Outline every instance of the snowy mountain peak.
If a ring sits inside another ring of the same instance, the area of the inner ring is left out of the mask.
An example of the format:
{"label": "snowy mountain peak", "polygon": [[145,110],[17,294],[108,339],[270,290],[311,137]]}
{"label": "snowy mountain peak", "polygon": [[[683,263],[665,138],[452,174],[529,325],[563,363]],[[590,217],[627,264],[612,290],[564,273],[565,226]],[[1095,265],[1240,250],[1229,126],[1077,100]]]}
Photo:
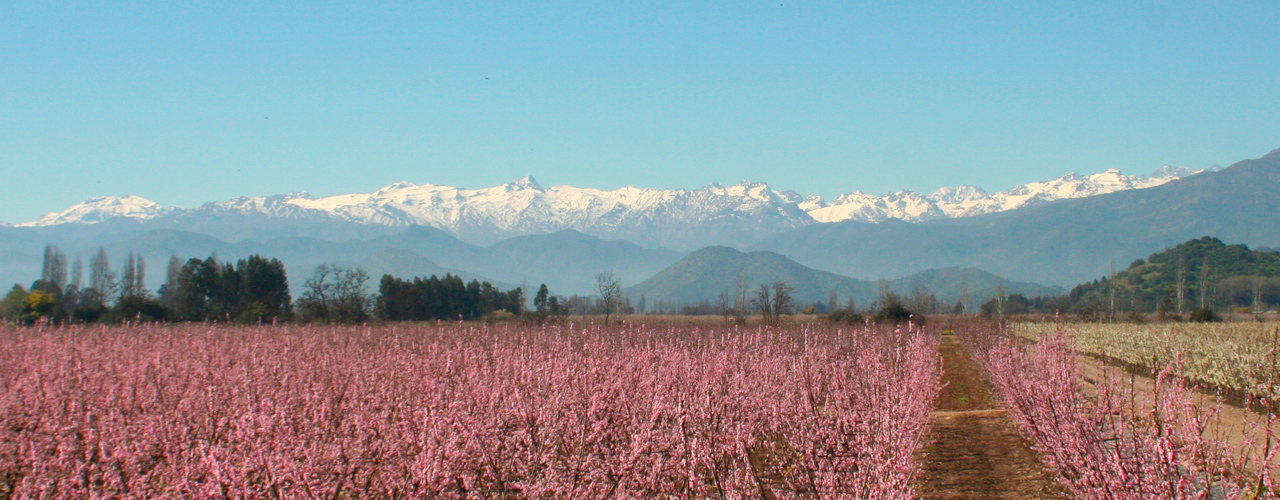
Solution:
{"label": "snowy mountain peak", "polygon": [[940,218],[963,217],[1033,206],[1061,199],[1076,198],[1159,185],[1199,171],[1165,165],[1150,177],[1128,176],[1115,169],[1090,175],[1070,174],[1052,180],[1019,185],[1005,191],[991,194],[975,186],[944,187],[925,195],[904,189],[877,196],[854,190],[827,204],[820,196],[804,196],[793,191],[775,191],[767,183],[743,181],[728,187],[713,183],[698,189],[657,189],[630,187],[607,190],[560,185],[545,189],[529,175],[501,185],[473,190],[442,185],[396,182],[373,192],[345,194],[316,198],[305,192],[271,196],[246,196],[189,209],[167,208],[135,196],[94,198],[63,211],[46,215],[22,226],[44,226],[69,223],[91,224],[112,218],[149,219],[190,215],[267,217],[391,226],[419,225],[440,228],[473,243],[487,244],[515,235],[540,234],[569,229],[602,237],[691,249],[685,245],[740,244],[746,238],[819,222],[856,221],[877,223],[892,219],[917,222]]}
{"label": "snowy mountain peak", "polygon": [[95,197],[60,212],[51,212],[37,220],[21,224],[22,227],[30,227],[47,226],[68,223],[91,224],[114,218],[150,219],[166,215],[174,209],[163,207],[149,200],[136,196],[130,195],[122,197],[110,196]]}
{"label": "snowy mountain peak", "polygon": [[1190,176],[1202,172],[1185,167],[1169,165],[1165,165],[1154,170],[1151,176],[1152,179],[1169,178],[1178,178]]}
{"label": "snowy mountain peak", "polygon": [[531,176],[523,176],[508,184],[518,189],[526,189],[538,191],[544,191],[544,188]]}
{"label": "snowy mountain peak", "polygon": [[382,188],[377,191],[377,193],[387,193],[392,192],[403,189],[417,187],[417,185],[407,181],[400,181],[391,184]]}
{"label": "snowy mountain peak", "polygon": [[817,200],[805,200],[804,209],[818,222],[834,222],[846,220],[876,223],[892,218],[915,222],[944,217],[963,217],[1010,210],[1038,205],[1057,200],[1092,196],[1124,190],[1153,187],[1173,180],[1202,172],[1181,167],[1166,166],[1156,170],[1150,178],[1126,175],[1114,168],[1100,173],[1085,175],[1073,172],[1053,180],[1017,185],[1005,191],[991,194],[972,186],[944,187],[925,197],[909,191],[897,191],[877,197],[857,191],[842,195],[829,205]]}
{"label": "snowy mountain peak", "polygon": [[940,188],[928,196],[929,198],[940,202],[958,204],[983,199],[989,196],[988,193],[978,187],[966,185],[961,185],[953,187],[944,187]]}

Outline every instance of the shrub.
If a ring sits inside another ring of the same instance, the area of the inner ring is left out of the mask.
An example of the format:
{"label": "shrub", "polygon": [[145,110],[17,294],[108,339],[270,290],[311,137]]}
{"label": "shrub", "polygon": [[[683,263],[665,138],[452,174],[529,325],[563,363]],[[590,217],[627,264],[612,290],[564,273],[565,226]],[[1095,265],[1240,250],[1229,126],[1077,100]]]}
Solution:
{"label": "shrub", "polygon": [[865,322],[865,317],[861,314],[848,309],[838,309],[826,315],[826,320],[831,323],[842,324],[861,324]]}
{"label": "shrub", "polygon": [[884,307],[877,313],[875,317],[878,322],[898,324],[904,323],[909,321],[918,325],[923,325],[926,319],[921,315],[916,314],[899,303],[890,303]]}
{"label": "shrub", "polygon": [[1217,322],[1221,321],[1221,317],[1218,315],[1211,308],[1196,308],[1191,313],[1189,321],[1205,323],[1210,322]]}
{"label": "shrub", "polygon": [[506,310],[498,309],[487,313],[483,316],[483,320],[488,323],[504,322],[512,320],[516,318],[514,314]]}

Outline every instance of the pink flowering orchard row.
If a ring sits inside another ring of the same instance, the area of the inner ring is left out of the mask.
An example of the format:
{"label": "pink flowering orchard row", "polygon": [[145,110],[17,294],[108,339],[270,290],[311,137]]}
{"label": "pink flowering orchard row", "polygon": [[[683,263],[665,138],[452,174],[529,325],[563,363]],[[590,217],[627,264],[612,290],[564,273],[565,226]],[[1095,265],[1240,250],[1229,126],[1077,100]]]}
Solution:
{"label": "pink flowering orchard row", "polygon": [[919,465],[913,453],[922,444],[939,384],[935,338],[913,330],[840,330],[818,326],[754,329],[624,326],[490,327],[452,324],[365,328],[176,326],[42,329],[0,328],[0,488],[19,498],[155,497],[246,498],[867,498],[908,499]]}
{"label": "pink flowering orchard row", "polygon": [[[1197,396],[1177,373],[1177,362],[1165,366],[1157,373],[1151,390],[1140,390],[1135,378],[1114,371],[1088,392],[1082,384],[1080,359],[1069,334],[1060,329],[1033,344],[992,330],[972,330],[959,336],[969,352],[986,368],[994,387],[1022,431],[1057,473],[1059,481],[1078,498],[1142,500],[1158,499],[1255,498],[1273,494],[1268,473],[1272,450],[1257,456],[1239,451],[1257,444],[1252,438],[1266,433],[1235,428],[1245,442],[1233,449],[1216,425],[1222,402]],[[1262,478],[1248,475],[1248,471],[1262,472]]]}

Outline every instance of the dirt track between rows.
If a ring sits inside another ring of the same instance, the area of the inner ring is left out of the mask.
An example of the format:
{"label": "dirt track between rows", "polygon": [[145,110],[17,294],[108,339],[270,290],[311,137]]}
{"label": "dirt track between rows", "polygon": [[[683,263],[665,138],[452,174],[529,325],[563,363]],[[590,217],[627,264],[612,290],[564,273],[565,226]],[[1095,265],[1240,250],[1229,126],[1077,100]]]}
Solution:
{"label": "dirt track between rows", "polygon": [[937,408],[933,416],[932,443],[925,451],[923,473],[918,490],[920,499],[1065,499],[1062,491],[1018,432],[1015,426],[991,395],[989,383],[979,367],[968,356],[951,335],[944,335],[940,349],[944,365],[943,379],[946,384],[939,397]]}

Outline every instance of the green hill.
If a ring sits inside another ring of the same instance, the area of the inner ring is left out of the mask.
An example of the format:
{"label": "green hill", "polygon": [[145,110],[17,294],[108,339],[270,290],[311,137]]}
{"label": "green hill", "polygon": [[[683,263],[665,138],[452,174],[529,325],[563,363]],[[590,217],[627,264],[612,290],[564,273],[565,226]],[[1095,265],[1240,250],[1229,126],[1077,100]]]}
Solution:
{"label": "green hill", "polygon": [[[1280,252],[1251,250],[1244,244],[1228,245],[1216,238],[1205,236],[1134,261],[1126,269],[1117,271],[1114,275],[1085,283],[1074,288],[1067,297],[1074,309],[1081,311],[1093,309],[1110,311],[1114,296],[1117,312],[1185,312],[1201,306],[1222,310],[1243,307],[1265,309],[1280,302]],[[1181,287],[1181,303],[1179,308],[1179,291]]]}

